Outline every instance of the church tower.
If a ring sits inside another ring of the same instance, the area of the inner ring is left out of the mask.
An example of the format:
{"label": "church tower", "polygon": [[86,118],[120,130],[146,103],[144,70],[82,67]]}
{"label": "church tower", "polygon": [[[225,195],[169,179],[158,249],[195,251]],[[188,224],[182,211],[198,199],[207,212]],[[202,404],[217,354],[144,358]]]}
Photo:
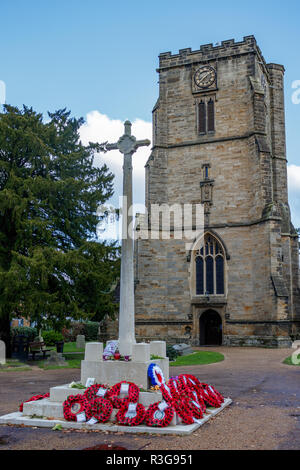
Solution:
{"label": "church tower", "polygon": [[181,49],[178,54],[162,53],[159,57],[159,98],[153,110],[153,149],[146,166],[146,206],[150,217],[153,204],[202,204],[204,211],[204,234],[194,240],[191,249],[187,249],[185,241],[174,236],[169,239],[144,239],[137,224],[135,247],[135,280],[136,334],[139,339],[150,340],[163,339],[169,342],[182,342],[200,345],[212,344],[285,347],[290,346],[291,336],[300,331],[299,249],[298,236],[291,222],[288,200],[283,80],[284,66],[272,63],[267,64],[253,36],[247,36],[240,43],[233,40],[223,41],[220,46],[202,45],[199,50]]}

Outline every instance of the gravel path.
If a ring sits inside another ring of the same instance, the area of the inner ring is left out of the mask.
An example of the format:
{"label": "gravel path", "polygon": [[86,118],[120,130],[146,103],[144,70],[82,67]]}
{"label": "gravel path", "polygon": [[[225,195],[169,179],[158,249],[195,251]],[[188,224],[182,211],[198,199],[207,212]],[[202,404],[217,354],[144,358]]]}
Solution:
{"label": "gravel path", "polygon": [[[43,428],[31,428],[0,425],[0,449],[79,449],[105,443],[113,446],[117,445],[130,449],[165,450],[217,449],[300,449],[300,367],[283,365],[282,360],[291,354],[291,350],[284,350],[249,348],[232,348],[218,347],[209,349],[223,353],[226,361],[208,365],[171,368],[171,375],[177,375],[184,372],[196,375],[201,381],[211,383],[225,395],[233,398],[233,404],[190,436],[154,436],[117,434],[100,432],[66,431],[56,432]],[[36,394],[49,392],[49,387],[80,379],[80,371],[76,369],[46,371],[39,369],[23,372],[0,372],[0,415],[18,410],[19,403]]]}

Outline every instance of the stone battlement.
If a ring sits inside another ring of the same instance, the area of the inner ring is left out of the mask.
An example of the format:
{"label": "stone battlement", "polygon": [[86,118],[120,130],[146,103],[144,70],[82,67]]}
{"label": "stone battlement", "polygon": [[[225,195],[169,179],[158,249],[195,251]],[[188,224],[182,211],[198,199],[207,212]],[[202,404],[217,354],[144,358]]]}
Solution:
{"label": "stone battlement", "polygon": [[232,56],[254,52],[258,54],[263,63],[266,64],[259,47],[254,36],[250,35],[243,38],[243,41],[237,42],[233,39],[226,40],[221,42],[220,45],[207,44],[201,45],[199,50],[193,51],[190,48],[180,49],[178,54],[172,54],[170,51],[159,54],[159,65],[160,69],[197,62],[213,60]]}

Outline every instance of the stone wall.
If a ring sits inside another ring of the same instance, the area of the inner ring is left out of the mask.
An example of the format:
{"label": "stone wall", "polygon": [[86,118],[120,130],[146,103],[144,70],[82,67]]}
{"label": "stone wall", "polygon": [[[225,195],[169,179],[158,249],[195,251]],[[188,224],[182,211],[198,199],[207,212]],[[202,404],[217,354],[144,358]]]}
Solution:
{"label": "stone wall", "polygon": [[[209,300],[194,293],[192,269],[194,253],[188,253],[184,240],[138,240],[136,244],[136,325],[137,335],[144,338],[161,338],[175,342],[184,338],[195,344],[199,343],[199,319],[204,311],[211,308],[218,312],[222,319],[223,344],[286,345],[292,332],[299,331],[299,258],[297,241],[291,223],[288,203],[283,84],[284,68],[280,65],[266,63],[253,36],[248,36],[241,42],[223,41],[220,46],[204,45],[198,51],[180,50],[178,54],[164,53],[159,56],[159,98],[153,110],[153,149],[146,166],[146,204],[151,222],[151,204],[199,204],[204,202],[202,188],[209,185],[209,198],[205,204],[205,230],[217,236],[227,251],[226,270],[226,294]],[[199,101],[213,99],[215,112],[215,131],[202,134],[198,133],[197,112]],[[193,79],[195,70],[202,65],[211,65],[216,71],[217,81],[206,90],[195,90]],[[209,177],[204,177],[203,164],[209,168]]]}

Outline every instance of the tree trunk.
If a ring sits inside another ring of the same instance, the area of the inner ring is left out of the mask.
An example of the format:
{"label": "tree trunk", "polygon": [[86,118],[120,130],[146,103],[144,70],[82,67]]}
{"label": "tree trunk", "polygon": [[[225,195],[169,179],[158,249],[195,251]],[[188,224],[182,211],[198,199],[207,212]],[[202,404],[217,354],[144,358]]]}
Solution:
{"label": "tree trunk", "polygon": [[8,314],[4,314],[6,315],[0,316],[0,338],[5,342],[6,348],[6,356],[7,358],[11,358],[11,342],[10,321],[10,315]]}

